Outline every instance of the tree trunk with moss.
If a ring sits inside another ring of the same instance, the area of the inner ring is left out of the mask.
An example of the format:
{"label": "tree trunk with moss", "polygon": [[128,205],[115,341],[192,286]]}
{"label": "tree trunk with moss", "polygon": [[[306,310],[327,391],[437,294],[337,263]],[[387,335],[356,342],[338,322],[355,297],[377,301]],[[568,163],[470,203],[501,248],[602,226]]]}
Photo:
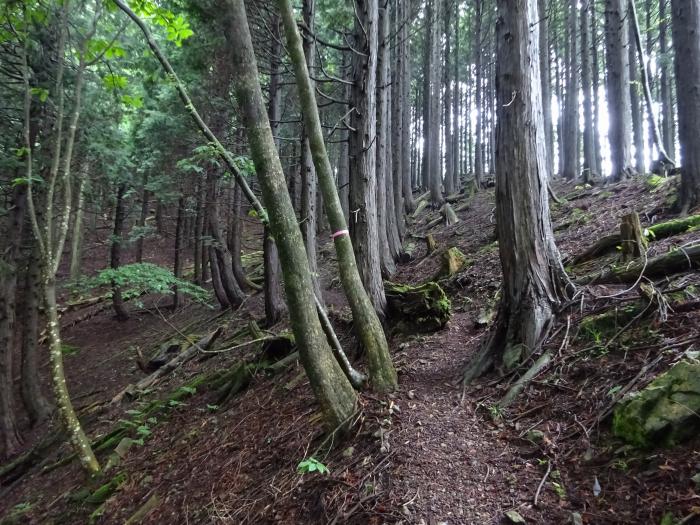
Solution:
{"label": "tree trunk with moss", "polygon": [[496,175],[496,218],[500,257],[503,274],[503,287],[496,320],[487,342],[467,369],[464,379],[467,383],[492,368],[503,374],[519,366],[538,348],[553,322],[556,309],[566,295],[570,283],[564,271],[553,237],[548,204],[545,143],[540,92],[540,78],[538,54],[538,32],[533,30],[539,19],[536,2],[525,0],[499,0],[496,33],[497,62],[496,75],[497,114],[495,163]]}
{"label": "tree trunk with moss", "polygon": [[304,62],[300,36],[295,22],[290,0],[278,0],[282,14],[289,51],[293,64],[306,127],[309,132],[309,142],[324,199],[325,210],[333,232],[338,233],[334,238],[341,280],[352,311],[356,329],[367,354],[372,386],[379,390],[391,390],[397,385],[397,377],[389,353],[386,338],[379,319],[370,299],[363,286],[355,259],[352,242],[347,232],[347,227],[338,195],[333,180],[332,170],[325,146],[322,128],[308,71]]}
{"label": "tree trunk with moss", "polygon": [[45,271],[44,280],[44,290],[48,322],[47,329],[51,373],[53,378],[53,388],[60,415],[74,449],[83,468],[92,475],[99,473],[100,467],[76,415],[69,395],[64,372],[62,348],[56,299],[56,287],[55,278]]}
{"label": "tree trunk with moss", "polygon": [[247,131],[252,157],[260,182],[264,204],[269,215],[269,224],[278,247],[283,273],[291,324],[301,359],[313,390],[321,406],[326,426],[331,430],[347,426],[355,411],[357,399],[353,388],[331,352],[316,311],[311,274],[300,229],[297,223],[279,157],[275,145],[266,111],[259,80],[259,75],[243,0],[230,0],[230,28],[226,35],[229,41],[233,60],[236,92],[243,123]]}

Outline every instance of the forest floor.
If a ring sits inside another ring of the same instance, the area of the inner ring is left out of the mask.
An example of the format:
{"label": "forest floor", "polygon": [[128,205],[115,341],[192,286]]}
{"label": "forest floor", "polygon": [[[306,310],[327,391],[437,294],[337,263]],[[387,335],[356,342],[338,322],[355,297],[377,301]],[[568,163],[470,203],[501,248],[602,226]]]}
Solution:
{"label": "forest floor", "polygon": [[[98,439],[121,425],[136,442],[117,459],[114,443],[98,453],[101,464],[114,463],[103,479],[88,488],[75,461],[60,461],[70,453],[66,446],[51,446],[22,477],[0,476],[0,517],[0,523],[323,523],[486,524],[511,523],[505,514],[515,510],[527,523],[558,524],[568,523],[643,524],[700,522],[700,491],[690,478],[700,471],[700,440],[667,450],[638,451],[611,436],[608,412],[618,390],[640,388],[700,342],[700,309],[691,307],[670,314],[663,324],[651,316],[602,334],[585,333],[580,321],[594,314],[622,308],[640,296],[630,285],[582,287],[576,304],[561,315],[543,348],[554,355],[550,366],[505,410],[496,407],[514,377],[487,376],[465,389],[460,383],[462,372],[489,333],[484,319],[494,310],[501,277],[493,218],[494,192],[488,189],[472,197],[456,224],[425,229],[438,211],[427,211],[411,222],[406,244],[412,259],[400,265],[392,281],[415,284],[431,278],[438,269],[443,250],[456,246],[471,260],[466,269],[444,286],[452,301],[452,318],[443,330],[415,337],[394,333],[390,343],[400,379],[400,390],[385,398],[362,392],[360,412],[352,434],[332,448],[320,431],[318,409],[298,363],[276,373],[254,368],[250,384],[237,395],[223,400],[214,387],[197,379],[254,359],[257,349],[251,345],[193,359],[132,401],[109,403],[116,394],[145,375],[135,364],[137,347],[146,354],[179,333],[200,336],[221,325],[224,330],[218,350],[232,345],[240,328],[263,317],[262,295],[253,295],[238,311],[220,313],[192,303],[172,313],[156,298],[145,298],[126,324],[117,324],[110,310],[98,305],[64,314],[68,386],[91,438]],[[636,210],[645,225],[672,217],[667,208],[674,182],[653,186],[638,180],[591,189],[558,184],[555,191],[569,199],[551,210],[558,244],[564,258],[577,254],[605,235],[619,231],[620,216]],[[337,277],[332,249],[325,236],[321,250],[322,277],[329,309],[345,348],[353,349],[352,328]],[[669,278],[658,286],[680,292],[691,306],[699,301],[700,274],[691,271]],[[651,243],[649,257],[700,238],[697,231]],[[299,474],[297,464],[312,456],[328,467],[329,474]],[[614,254],[571,269],[576,276],[612,263]],[[424,237],[432,232],[439,250],[428,255]],[[41,441],[45,426],[27,438],[27,448]]]}

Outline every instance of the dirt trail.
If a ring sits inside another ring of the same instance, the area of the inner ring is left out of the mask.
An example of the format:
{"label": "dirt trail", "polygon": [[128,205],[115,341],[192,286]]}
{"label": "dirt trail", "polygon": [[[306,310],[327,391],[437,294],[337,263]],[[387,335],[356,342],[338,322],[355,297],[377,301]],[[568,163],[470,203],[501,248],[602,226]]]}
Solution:
{"label": "dirt trail", "polygon": [[[609,401],[611,389],[629,382],[656,351],[665,359],[641,380],[641,385],[700,338],[700,311],[674,314],[664,326],[651,326],[644,338],[595,353],[574,336],[581,317],[607,304],[589,294],[570,316],[571,340],[563,345],[566,321],[562,319],[545,347],[564,350],[549,370],[535,381],[509,409],[500,414],[492,408],[503,394],[508,381],[489,376],[463,391],[459,381],[462,371],[487,334],[487,326],[476,322],[496,304],[500,275],[497,245],[494,241],[493,192],[485,191],[473,198],[457,224],[432,230],[440,251],[456,245],[472,263],[448,289],[454,315],[444,329],[430,335],[392,337],[391,348],[400,376],[400,389],[393,396],[378,397],[367,391],[361,394],[362,409],[352,437],[329,452],[319,427],[317,407],[299,364],[274,377],[257,372],[247,390],[224,406],[217,407],[216,393],[202,388],[181,404],[159,414],[142,446],[132,448],[119,469],[127,474],[126,482],[107,500],[95,523],[121,524],[153,497],[158,503],[142,523],[209,523],[462,524],[500,524],[508,511],[517,511],[529,524],[569,524],[573,511],[581,514],[583,524],[658,523],[666,511],[679,518],[687,515],[700,498],[690,477],[700,470],[698,441],[669,451],[633,452],[608,435],[609,423],[594,421]],[[80,351],[66,357],[69,385],[80,405],[106,399],[139,376],[129,346],[149,347],[173,331],[158,315],[139,313],[126,325],[118,325],[108,310],[65,331],[66,339]],[[592,190],[552,212],[562,255],[575,253],[618,227],[619,217],[633,208],[641,212],[644,224],[669,213],[663,208],[664,193],[655,194],[638,182]],[[96,506],[72,498],[83,482],[77,465],[73,463],[44,475],[35,470],[0,493],[0,516],[12,507],[30,505],[19,523],[87,523]],[[424,226],[431,218],[423,215],[406,239],[414,255],[391,280],[415,284],[430,278],[439,269],[440,253],[426,258]],[[349,312],[338,288],[332,251],[322,246],[321,269],[328,304],[344,347],[354,348]],[[148,395],[160,398],[202,374],[229,367],[245,353],[225,353],[204,361],[193,360]],[[93,438],[142,405],[135,402],[113,407],[86,429]],[[190,305],[174,314],[166,313],[168,322],[183,327],[195,319],[206,320],[217,312]],[[253,296],[231,322],[234,328],[262,316],[262,296]],[[330,468],[329,475],[298,475],[298,462],[314,454]],[[654,254],[700,237],[698,231],[652,245]],[[690,341],[672,351],[661,351],[669,341]],[[523,438],[533,428],[542,434],[536,443]],[[685,283],[700,285],[698,272],[683,277]],[[51,462],[62,458],[66,447],[52,451]],[[565,185],[556,189],[560,195],[580,191]],[[601,484],[602,494],[594,495],[595,479]],[[635,298],[632,291],[620,300]]]}

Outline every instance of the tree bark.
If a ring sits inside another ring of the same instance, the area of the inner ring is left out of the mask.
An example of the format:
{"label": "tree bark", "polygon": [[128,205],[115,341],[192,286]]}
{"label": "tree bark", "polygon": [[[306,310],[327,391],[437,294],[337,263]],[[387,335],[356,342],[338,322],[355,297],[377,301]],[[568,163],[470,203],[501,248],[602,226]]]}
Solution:
{"label": "tree bark", "polygon": [[483,184],[484,174],[482,152],[482,128],[483,124],[482,99],[482,45],[481,41],[483,0],[475,0],[475,25],[473,50],[475,55],[475,107],[477,111],[475,129],[474,173],[475,181],[475,186],[477,190],[481,188]]}
{"label": "tree bark", "polygon": [[[174,248],[174,256],[173,275],[177,278],[182,278],[182,273],[183,262],[182,259],[184,230],[185,200],[184,196],[180,196],[178,202]],[[172,309],[175,310],[179,307],[182,301],[182,296],[176,285],[173,291],[173,298]]]}
{"label": "tree bark", "polygon": [[628,24],[628,31],[630,36],[628,46],[629,82],[631,115],[632,117],[632,126],[634,150],[634,167],[636,172],[640,173],[644,173],[644,138],[642,105],[641,104],[640,95],[641,80],[638,71],[634,45],[632,42],[632,36],[635,28],[634,23],[634,18],[630,15],[629,8],[626,17]]}
{"label": "tree bark", "polygon": [[[402,190],[403,202],[403,207],[406,213],[412,212],[415,207],[412,190],[411,173],[410,167],[416,163],[411,164],[410,155],[411,106],[410,101],[411,73],[409,27],[409,23],[411,15],[411,0],[399,0],[402,10],[399,52],[402,58],[400,71],[401,79],[401,97],[400,104],[402,115],[402,131],[400,144],[402,157],[400,181]],[[397,201],[397,213],[401,213],[401,207]],[[403,219],[399,223],[403,233]]]}
{"label": "tree bark", "polygon": [[554,144],[551,107],[552,103],[551,90],[549,28],[551,24],[550,15],[546,6],[548,0],[538,0],[538,6],[541,19],[538,25],[540,33],[540,45],[539,54],[541,77],[541,86],[543,106],[543,122],[545,134],[546,146],[546,165],[548,176],[551,177],[554,175],[553,165],[554,153]]}
{"label": "tree bark", "polygon": [[[284,300],[282,294],[281,271],[277,247],[268,227],[265,227],[263,244],[265,313],[268,326],[273,326],[280,320],[285,310]],[[273,136],[277,137],[281,112],[282,93],[281,86],[281,54],[282,50],[280,25],[281,21],[279,15],[273,15],[272,29],[274,33],[274,37],[271,43],[270,70],[270,79],[268,103],[268,114],[271,125]],[[281,147],[279,139],[275,140],[279,156]]]}
{"label": "tree bark", "polygon": [[549,214],[538,55],[538,31],[534,29],[539,18],[536,3],[532,0],[498,0],[498,17],[496,27],[496,91],[498,108],[496,134],[496,222],[504,284],[496,320],[488,341],[466,372],[464,379],[466,384],[492,367],[502,374],[517,367],[539,347],[553,321],[556,308],[567,294],[570,283],[565,273],[554,241]]}
{"label": "tree bark", "polygon": [[627,46],[629,45],[628,28],[626,21],[626,0],[605,0],[605,22],[607,77],[606,87],[608,100],[609,137],[611,153],[612,170],[611,175],[614,180],[621,180],[634,175],[635,171],[632,165],[631,152],[631,107],[629,85],[629,70]]}
{"label": "tree bark", "polygon": [[42,305],[41,259],[35,241],[31,239],[31,246],[27,264],[24,297],[24,309],[22,317],[22,329],[21,392],[23,403],[27,411],[32,426],[45,420],[50,416],[52,408],[42,391],[38,373],[39,367],[39,351],[38,344],[40,312]]}
{"label": "tree bark", "polygon": [[[126,218],[126,208],[125,197],[127,189],[126,183],[119,183],[117,189],[113,228],[110,251],[110,267],[117,270],[121,265],[122,244],[124,241],[123,236]],[[129,318],[129,315],[124,304],[119,286],[114,283],[112,285],[112,299],[113,307],[118,321],[123,322]]]}
{"label": "tree bark", "polygon": [[241,289],[235,277],[233,266],[232,257],[227,242],[221,229],[219,214],[219,210],[217,192],[217,176],[213,169],[208,174],[207,204],[209,229],[213,238],[213,251],[215,256],[212,260],[212,265],[216,262],[222,287],[226,296],[228,304],[233,307],[239,306],[245,298],[245,294]]}
{"label": "tree bark", "polygon": [[352,88],[352,103],[355,109],[351,115],[350,148],[350,190],[351,236],[359,270],[365,288],[371,299],[377,314],[381,317],[385,316],[386,302],[381,273],[377,216],[376,187],[376,85],[378,30],[378,7],[377,0],[356,0],[355,35],[354,48],[357,52],[353,53],[352,66],[354,82]]}
{"label": "tree bark", "polygon": [[283,273],[291,324],[301,359],[313,390],[320,404],[327,428],[334,431],[347,428],[356,408],[356,396],[351,385],[333,356],[320,324],[316,310],[310,269],[300,229],[297,223],[265,109],[259,81],[259,77],[243,0],[229,0],[230,12],[230,29],[227,34],[233,58],[236,92],[253,159],[262,189],[262,194],[269,216],[270,226],[278,246]]}
{"label": "tree bark", "polygon": [[334,233],[333,238],[337,254],[341,280],[353,315],[355,326],[367,354],[370,373],[370,382],[374,388],[382,391],[391,390],[396,387],[397,377],[389,354],[387,342],[379,319],[374,310],[369,294],[365,292],[355,259],[353,249],[333,180],[331,167],[325,147],[320,119],[306,65],[302,58],[301,44],[293,14],[290,0],[278,0],[284,23],[288,46],[294,67],[302,110],[309,136],[312,153],[324,199],[325,210]]}
{"label": "tree bark", "polygon": [[16,318],[16,293],[20,244],[26,209],[26,194],[25,187],[21,185],[14,187],[8,220],[4,233],[9,242],[1,255],[0,262],[4,267],[0,274],[0,439],[0,457],[9,457],[17,453],[21,445],[21,439],[17,422],[14,395],[14,355],[16,336],[15,322]]}
{"label": "tree bark", "polygon": [[583,102],[584,128],[583,134],[584,156],[584,162],[582,172],[583,181],[587,183],[592,181],[598,176],[595,155],[595,140],[596,130],[593,110],[594,104],[593,100],[591,63],[590,56],[591,53],[589,21],[590,0],[584,0],[581,9],[581,67]]}
{"label": "tree bark", "polygon": [[391,252],[387,232],[390,224],[387,215],[387,146],[390,129],[390,109],[388,95],[390,87],[388,66],[389,58],[389,16],[386,8],[382,7],[378,9],[378,46],[377,69],[377,85],[376,94],[377,98],[376,117],[377,126],[376,137],[376,172],[377,176],[376,195],[377,228],[378,236],[378,246],[382,275],[388,278],[396,271],[395,262]]}
{"label": "tree bark", "polygon": [[86,186],[89,169],[86,160],[81,167],[81,175],[78,186],[77,193],[77,200],[74,215],[71,243],[71,252],[69,272],[71,280],[76,281],[80,276],[81,272],[83,233],[83,226],[84,206]]}
{"label": "tree bark", "polygon": [[678,107],[679,139],[681,150],[681,175],[680,202],[683,215],[700,204],[700,59],[700,6],[696,0],[672,0],[673,44],[675,55],[676,90]]}
{"label": "tree bark", "polygon": [[672,94],[670,68],[672,59],[668,44],[668,19],[667,10],[670,0],[659,0],[659,39],[660,85],[662,129],[663,141],[666,150],[673,158],[675,155],[675,113],[672,101]]}
{"label": "tree bark", "polygon": [[564,159],[562,176],[568,180],[575,180],[578,174],[579,150],[578,146],[579,128],[579,96],[577,38],[577,22],[576,18],[577,8],[577,0],[571,0],[568,4],[567,38],[569,59],[568,64],[568,75],[566,89],[566,99],[564,129],[563,137],[564,143]]}

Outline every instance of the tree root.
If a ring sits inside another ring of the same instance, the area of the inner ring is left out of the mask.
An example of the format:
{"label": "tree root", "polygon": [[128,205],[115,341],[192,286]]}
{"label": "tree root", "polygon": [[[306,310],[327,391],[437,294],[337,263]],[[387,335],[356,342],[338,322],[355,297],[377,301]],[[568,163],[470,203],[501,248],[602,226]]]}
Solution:
{"label": "tree root", "polygon": [[523,374],[511,387],[498,404],[501,408],[505,408],[510,405],[525,387],[543,370],[548,366],[551,361],[552,355],[550,352],[545,352],[532,366],[532,367]]}

